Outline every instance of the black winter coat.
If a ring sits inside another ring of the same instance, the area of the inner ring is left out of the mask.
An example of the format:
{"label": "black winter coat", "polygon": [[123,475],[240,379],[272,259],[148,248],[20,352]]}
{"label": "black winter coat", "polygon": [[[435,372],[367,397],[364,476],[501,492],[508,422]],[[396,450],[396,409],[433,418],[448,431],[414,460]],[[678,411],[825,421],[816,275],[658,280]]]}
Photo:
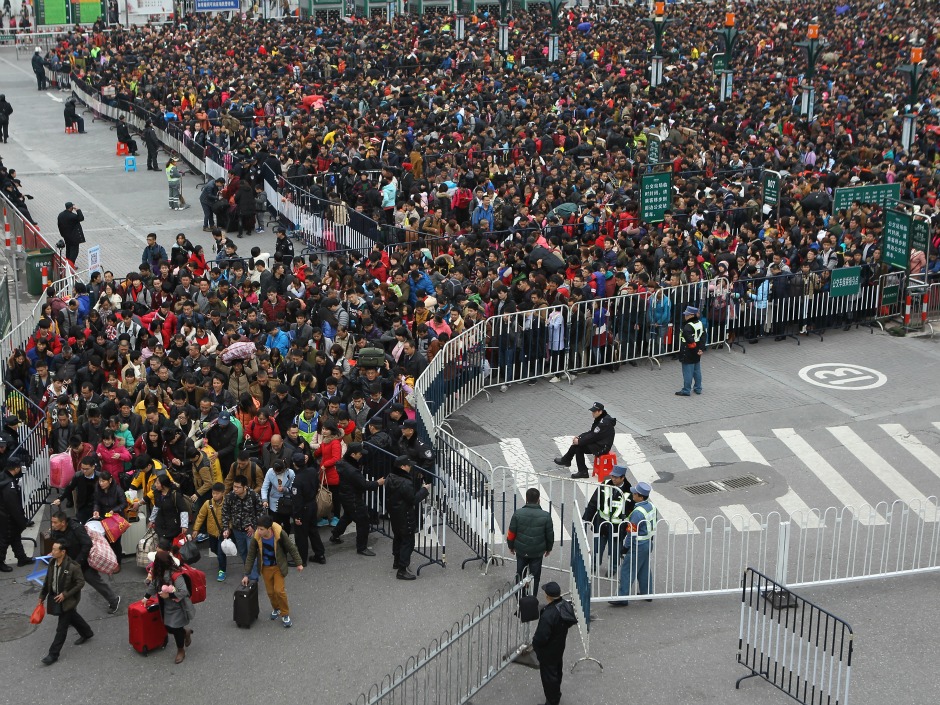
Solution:
{"label": "black winter coat", "polygon": [[338,496],[344,508],[351,512],[365,507],[364,495],[366,491],[378,489],[379,485],[375,482],[366,479],[360,470],[346,460],[340,460],[336,465],[336,469],[339,475],[340,483],[337,489]]}
{"label": "black winter coat", "polygon": [[86,242],[81,223],[84,219],[81,209],[76,209],[74,212],[70,210],[64,210],[58,215],[57,224],[60,235],[67,244],[80,244]]}
{"label": "black winter coat", "polygon": [[410,474],[404,470],[396,469],[386,479],[386,506],[390,516],[393,529],[397,532],[413,532],[418,530],[418,506],[430,493],[422,486],[421,475],[413,472]]}
{"label": "black winter coat", "polygon": [[563,660],[568,630],[578,622],[573,606],[568,600],[557,599],[542,608],[537,628],[532,639],[532,644],[540,663],[559,663]]}
{"label": "black winter coat", "polygon": [[594,454],[608,453],[614,442],[616,420],[606,412],[602,412],[594,421],[590,430],[578,436],[579,444],[586,452]]}
{"label": "black winter coat", "polygon": [[290,491],[293,499],[293,519],[303,519],[309,509],[316,513],[316,498],[320,485],[319,474],[312,466],[299,469],[295,468],[295,479]]}
{"label": "black winter coat", "polygon": [[68,556],[80,564],[84,570],[87,565],[87,558],[92,546],[92,542],[83,525],[76,519],[70,518],[64,531],[51,530],[50,535],[53,541],[61,542]]}
{"label": "black winter coat", "polygon": [[8,472],[2,472],[0,476],[0,518],[10,523],[10,529],[17,534],[26,528],[28,521],[23,510],[20,492]]}

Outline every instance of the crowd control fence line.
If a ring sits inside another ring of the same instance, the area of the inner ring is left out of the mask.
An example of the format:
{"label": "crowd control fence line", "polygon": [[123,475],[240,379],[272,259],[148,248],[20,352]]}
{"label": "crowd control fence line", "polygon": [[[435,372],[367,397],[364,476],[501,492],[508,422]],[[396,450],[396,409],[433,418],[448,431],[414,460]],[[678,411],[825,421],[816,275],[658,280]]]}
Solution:
{"label": "crowd control fence line", "polygon": [[354,705],[462,705],[469,702],[480,690],[525,651],[531,639],[532,622],[522,623],[517,613],[518,598],[531,586],[532,578],[527,577],[515,585],[509,584],[466,615],[440,636],[357,698]]}
{"label": "crowd control fence line", "polygon": [[755,677],[761,678],[803,705],[848,705],[854,643],[853,629],[846,621],[792,591],[760,571],[748,567],[741,580],[742,598],[737,659],[750,673],[736,680],[736,688],[740,688],[743,681]]}
{"label": "crowd control fence line", "polygon": [[[569,590],[571,599],[578,621],[578,629],[583,648],[584,656],[578,659],[572,667],[572,672],[580,663],[589,661],[595,663],[603,670],[603,664],[598,659],[591,656],[590,647],[590,640],[592,585],[590,577],[590,569],[592,558],[592,550],[583,526],[578,520],[571,523],[572,545],[570,556]],[[579,514],[580,508],[576,501],[575,512]]]}

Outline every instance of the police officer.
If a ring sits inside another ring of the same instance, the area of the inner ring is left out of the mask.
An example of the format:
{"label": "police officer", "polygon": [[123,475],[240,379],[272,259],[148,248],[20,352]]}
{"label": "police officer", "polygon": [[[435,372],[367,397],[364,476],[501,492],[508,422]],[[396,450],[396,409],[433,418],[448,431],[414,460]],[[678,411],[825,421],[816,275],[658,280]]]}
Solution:
{"label": "police officer", "polygon": [[360,470],[363,459],[368,453],[363,444],[354,442],[349,444],[344,458],[335,465],[340,478],[340,483],[337,491],[343,508],[342,517],[331,532],[330,543],[337,544],[343,542],[342,536],[351,522],[356,524],[356,549],[358,554],[371,557],[377,555],[367,546],[370,526],[369,515],[366,507],[365,496],[366,491],[374,491],[385,484],[385,478],[380,478],[376,481],[367,480]]}
{"label": "police officer", "polygon": [[21,471],[21,465],[15,462],[7,465],[6,469],[0,474],[0,571],[9,572],[14,569],[4,562],[8,546],[12,547],[18,566],[31,565],[32,561],[26,554],[21,539],[22,531],[26,528],[28,521],[24,512],[20,492],[17,485],[18,477]]}
{"label": "police officer", "polygon": [[397,569],[396,578],[402,580],[415,580],[417,576],[409,570],[411,558],[415,545],[415,534],[418,528],[418,506],[429,494],[430,485],[422,484],[420,476],[412,471],[413,463],[407,455],[399,455],[394,462],[394,468],[386,479],[386,501],[393,531],[393,568]]}
{"label": "police officer", "polygon": [[627,534],[625,530],[628,518],[634,507],[632,496],[627,493],[629,488],[625,480],[627,470],[626,466],[615,466],[606,481],[595,491],[582,516],[583,521],[592,523],[594,530],[594,564],[591,571],[597,573],[597,561],[603,561],[605,550],[609,550],[611,562],[607,575],[614,575],[619,565],[620,548]]}
{"label": "police officer", "polygon": [[607,413],[603,404],[595,401],[590,410],[594,417],[594,421],[590,430],[574,438],[572,444],[564,455],[554,459],[554,463],[566,467],[570,467],[572,457],[576,458],[578,471],[571,475],[571,479],[586,478],[590,477],[585,462],[585,454],[602,455],[608,453],[614,442],[616,420]]}
{"label": "police officer", "polygon": [[165,171],[168,182],[169,194],[169,207],[173,210],[183,210],[189,207],[185,202],[182,196],[182,177],[178,168],[176,158],[170,156]]}
{"label": "police officer", "polygon": [[407,455],[411,460],[413,465],[426,472],[426,478],[430,481],[434,466],[434,458],[432,449],[419,437],[416,420],[406,420],[402,425],[401,434],[397,446],[398,455]]}
{"label": "police officer", "polygon": [[[657,510],[649,500],[651,488],[647,482],[640,482],[630,490],[635,506],[629,516],[625,530],[628,534],[622,545],[623,560],[620,567],[619,596],[623,597],[631,595],[633,582],[637,581],[637,594],[645,595],[651,593],[653,580],[651,557],[657,520]],[[628,601],[610,602],[614,606],[623,607],[628,605]]]}
{"label": "police officer", "polygon": [[701,357],[704,351],[704,324],[699,318],[699,309],[688,305],[683,312],[684,321],[680,334],[681,347],[680,352],[680,359],[682,366],[683,388],[675,393],[678,396],[690,396],[694,386],[695,394],[702,394]]}

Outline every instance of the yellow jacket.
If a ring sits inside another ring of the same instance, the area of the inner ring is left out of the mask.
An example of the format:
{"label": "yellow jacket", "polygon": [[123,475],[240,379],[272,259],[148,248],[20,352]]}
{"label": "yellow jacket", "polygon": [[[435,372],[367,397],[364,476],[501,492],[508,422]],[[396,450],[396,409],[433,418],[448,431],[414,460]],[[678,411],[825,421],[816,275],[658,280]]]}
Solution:
{"label": "yellow jacket", "polygon": [[[148,473],[142,472],[138,473],[131,483],[131,488],[140,489],[145,486],[144,496],[149,505],[153,505],[154,498],[153,495],[153,484],[159,471],[164,470],[163,465],[159,461],[153,460],[154,469]],[[175,482],[171,473],[166,469],[165,471],[169,479]]]}

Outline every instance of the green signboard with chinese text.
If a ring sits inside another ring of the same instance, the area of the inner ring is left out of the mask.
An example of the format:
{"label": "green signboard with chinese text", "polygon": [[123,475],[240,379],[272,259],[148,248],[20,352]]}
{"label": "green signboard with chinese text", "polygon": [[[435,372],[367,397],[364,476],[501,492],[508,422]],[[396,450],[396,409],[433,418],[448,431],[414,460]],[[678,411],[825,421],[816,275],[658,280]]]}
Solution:
{"label": "green signboard with chinese text", "polygon": [[641,177],[641,197],[640,220],[647,223],[663,222],[665,211],[672,207],[672,172],[662,172],[658,173],[646,174]]}
{"label": "green signboard with chinese text", "polygon": [[893,209],[888,209],[885,213],[885,224],[882,242],[882,258],[888,264],[903,270],[908,269],[910,258],[910,249],[913,217],[906,213]]}
{"label": "green signboard with chinese text", "polygon": [[845,268],[836,269],[831,272],[830,289],[830,296],[835,297],[851,296],[856,295],[860,292],[860,281],[861,267],[847,267]]}
{"label": "green signboard with chinese text", "polygon": [[875,204],[883,207],[892,206],[900,200],[900,183],[893,184],[880,184],[842,188],[836,188],[833,207],[834,211],[849,209],[855,201],[867,204]]}

